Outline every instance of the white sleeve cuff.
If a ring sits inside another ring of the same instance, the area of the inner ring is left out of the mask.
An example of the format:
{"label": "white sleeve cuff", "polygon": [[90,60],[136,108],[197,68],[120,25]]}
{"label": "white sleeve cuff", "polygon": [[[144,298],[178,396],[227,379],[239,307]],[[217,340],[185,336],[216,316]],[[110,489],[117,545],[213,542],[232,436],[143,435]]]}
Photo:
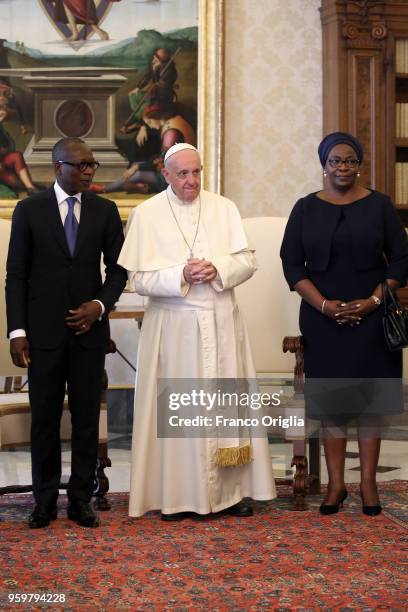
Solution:
{"label": "white sleeve cuff", "polygon": [[9,337],[10,340],[20,337],[26,337],[26,333],[24,329],[17,329],[10,332]]}
{"label": "white sleeve cuff", "polygon": [[102,311],[101,309],[101,314],[98,320],[100,321],[105,313],[105,309],[104,305],[100,300],[96,299],[95,299],[91,301],[99,302],[98,303],[100,304]]}
{"label": "white sleeve cuff", "polygon": [[134,285],[136,292],[143,296],[154,297],[185,297],[191,286],[185,281],[183,273],[184,263],[180,265],[155,271],[136,272],[133,277],[134,281]]}
{"label": "white sleeve cuff", "polygon": [[185,297],[187,294],[190,288],[190,284],[185,280],[184,275],[182,270],[181,277],[181,284],[180,288],[181,290],[180,292],[182,297]]}
{"label": "white sleeve cuff", "polygon": [[210,283],[214,290],[218,292],[222,292],[224,288],[224,286],[221,278],[220,275],[217,269],[217,275]]}

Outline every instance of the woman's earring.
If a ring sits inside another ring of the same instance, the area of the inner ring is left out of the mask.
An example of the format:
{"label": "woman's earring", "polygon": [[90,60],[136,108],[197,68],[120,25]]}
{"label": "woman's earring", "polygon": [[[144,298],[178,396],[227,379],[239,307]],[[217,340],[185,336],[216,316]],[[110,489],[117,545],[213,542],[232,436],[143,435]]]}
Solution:
{"label": "woman's earring", "polygon": [[323,172],[323,176],[326,177],[327,175],[327,173],[325,169]]}
{"label": "woman's earring", "polygon": [[360,171],[357,172],[357,177],[360,177]]}

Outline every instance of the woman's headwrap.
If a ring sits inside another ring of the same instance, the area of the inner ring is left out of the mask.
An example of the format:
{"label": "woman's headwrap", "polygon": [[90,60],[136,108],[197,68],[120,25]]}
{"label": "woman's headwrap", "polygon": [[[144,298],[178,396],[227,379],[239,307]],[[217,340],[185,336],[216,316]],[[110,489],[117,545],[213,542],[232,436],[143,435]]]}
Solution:
{"label": "woman's headwrap", "polygon": [[341,132],[334,132],[327,135],[321,142],[318,148],[318,153],[321,165],[324,168],[326,164],[329,154],[333,147],[339,144],[346,144],[353,148],[361,164],[364,153],[363,148],[359,140],[349,133]]}

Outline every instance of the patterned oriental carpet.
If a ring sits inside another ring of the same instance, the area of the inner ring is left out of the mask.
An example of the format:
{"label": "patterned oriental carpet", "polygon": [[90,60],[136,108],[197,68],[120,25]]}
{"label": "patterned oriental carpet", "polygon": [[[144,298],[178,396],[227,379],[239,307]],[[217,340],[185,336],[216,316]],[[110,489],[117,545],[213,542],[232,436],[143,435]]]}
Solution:
{"label": "patterned oriental carpet", "polygon": [[[111,494],[112,510],[101,514],[102,524],[99,529],[85,529],[66,519],[64,496],[59,499],[59,519],[45,530],[29,530],[26,521],[32,505],[31,495],[5,496],[0,499],[0,610],[28,610],[48,608],[54,610],[113,610],[232,611],[236,612],[266,610],[293,611],[381,610],[404,611],[408,609],[408,482],[395,481],[381,484],[380,489],[384,512],[376,518],[363,516],[356,485],[350,485],[351,492],[343,510],[331,517],[321,517],[317,511],[321,496],[310,496],[310,511],[292,512],[288,488],[279,488],[279,498],[270,503],[256,503],[254,518],[240,519],[224,515],[203,520],[189,519],[179,523],[163,523],[158,513],[150,513],[139,520],[127,517],[127,494]],[[47,603],[10,603],[12,596],[19,593],[44,595],[63,594],[66,602]]]}

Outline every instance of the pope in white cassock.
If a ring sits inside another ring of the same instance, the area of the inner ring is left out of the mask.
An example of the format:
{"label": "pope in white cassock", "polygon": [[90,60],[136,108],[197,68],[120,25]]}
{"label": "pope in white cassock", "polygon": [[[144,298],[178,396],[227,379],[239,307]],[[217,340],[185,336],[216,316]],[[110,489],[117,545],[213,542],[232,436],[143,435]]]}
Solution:
{"label": "pope in white cassock", "polygon": [[276,497],[267,437],[222,440],[218,437],[162,438],[157,437],[157,379],[252,379],[256,377],[246,330],[238,309],[233,288],[249,279],[256,270],[256,262],[247,242],[238,210],[232,201],[201,189],[201,164],[198,150],[185,143],[175,145],[167,151],[163,173],[169,186],[166,190],[147,200],[135,209],[129,222],[125,241],[118,263],[128,270],[130,283],[139,294],[149,297],[140,339],[136,383],[129,515],[138,517],[151,510],[160,508],[163,520],[181,520],[190,513],[205,514],[223,511],[236,516],[250,516],[253,512],[252,507],[240,500],[247,497],[257,500],[269,500]]}

